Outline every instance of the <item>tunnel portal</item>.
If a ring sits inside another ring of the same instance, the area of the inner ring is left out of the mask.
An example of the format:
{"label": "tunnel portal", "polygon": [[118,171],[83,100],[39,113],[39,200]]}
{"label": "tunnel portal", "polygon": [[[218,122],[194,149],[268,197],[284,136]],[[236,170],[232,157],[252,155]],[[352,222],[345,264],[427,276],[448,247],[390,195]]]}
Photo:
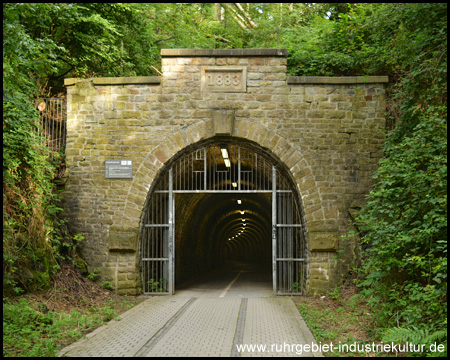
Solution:
{"label": "tunnel portal", "polygon": [[299,195],[287,169],[275,157],[258,146],[247,141],[225,138],[190,147],[174,157],[160,173],[147,199],[141,227],[140,247],[141,280],[144,294],[174,294],[175,285],[212,271],[231,262],[254,263],[272,274],[274,293],[279,294],[303,294],[307,275],[307,246],[303,212]]}

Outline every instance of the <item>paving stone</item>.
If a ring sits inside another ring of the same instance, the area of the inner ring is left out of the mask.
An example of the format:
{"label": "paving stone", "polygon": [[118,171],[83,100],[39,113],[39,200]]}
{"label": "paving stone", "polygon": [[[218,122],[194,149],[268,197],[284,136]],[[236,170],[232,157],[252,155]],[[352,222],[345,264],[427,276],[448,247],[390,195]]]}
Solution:
{"label": "paving stone", "polygon": [[258,345],[263,346],[262,351],[248,351],[241,352],[241,356],[306,356],[322,356],[322,353],[303,352],[300,350],[307,344],[312,345],[314,338],[301,317],[291,299],[279,297],[274,297],[270,298],[254,298],[248,299],[243,341],[242,345]]}
{"label": "paving stone", "polygon": [[125,313],[121,315],[121,320],[117,321],[113,320],[106,325],[96,330],[85,338],[63,349],[59,352],[59,356],[76,357],[88,357],[92,356],[101,357],[109,357],[132,356],[182,307],[189,299],[185,298],[154,297],[142,303]]}
{"label": "paving stone", "polygon": [[[314,339],[291,299],[284,297],[266,296],[272,284],[265,274],[259,276],[249,267],[236,278],[236,270],[231,270],[222,276],[219,281],[215,278],[196,287],[196,292],[185,291],[173,296],[153,297],[121,315],[121,321],[113,321],[90,334],[83,339],[61,350],[58,356],[79,357],[115,357],[122,356],[133,357],[233,357],[274,356],[278,357],[295,356],[323,356],[322,353],[300,352],[302,346],[315,344]],[[262,346],[267,346],[263,351],[252,351],[248,348],[243,350],[237,346]]]}
{"label": "paving stone", "polygon": [[236,320],[238,315],[241,299],[237,298],[201,298],[196,301],[158,343],[147,355],[147,357],[160,356],[166,352],[171,356],[206,356],[209,354],[216,356],[230,356],[236,327]]}

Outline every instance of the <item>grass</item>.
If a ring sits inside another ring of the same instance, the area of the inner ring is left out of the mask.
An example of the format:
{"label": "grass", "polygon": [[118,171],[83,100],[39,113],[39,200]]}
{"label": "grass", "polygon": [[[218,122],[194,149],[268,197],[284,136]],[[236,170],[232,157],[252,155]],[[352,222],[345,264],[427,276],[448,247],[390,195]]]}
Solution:
{"label": "grass", "polygon": [[119,320],[119,315],[144,300],[144,297],[130,297],[117,295],[82,277],[74,275],[74,270],[66,269],[59,278],[59,284],[64,283],[71,286],[55,286],[49,291],[10,298],[3,298],[3,357],[56,357],[60,349],[76,341],[103,324],[114,319]]}
{"label": "grass", "polygon": [[361,297],[357,295],[354,286],[342,286],[330,292],[324,296],[316,296],[294,297],[293,299],[298,309],[315,338],[318,344],[332,344],[335,350],[328,352],[323,352],[325,356],[343,357],[362,356],[378,356],[382,353],[357,351],[354,344],[366,344],[379,343],[373,336],[376,325],[367,305]]}

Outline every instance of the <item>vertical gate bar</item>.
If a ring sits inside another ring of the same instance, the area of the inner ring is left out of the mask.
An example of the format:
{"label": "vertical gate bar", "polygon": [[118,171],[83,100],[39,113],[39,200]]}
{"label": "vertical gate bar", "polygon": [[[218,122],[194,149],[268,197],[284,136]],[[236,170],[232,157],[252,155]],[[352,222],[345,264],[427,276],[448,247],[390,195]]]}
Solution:
{"label": "vertical gate bar", "polygon": [[174,223],[173,218],[174,218],[173,209],[173,176],[172,167],[169,170],[169,191],[168,212],[169,210],[168,217],[169,215],[168,223],[169,227],[168,232],[168,275],[169,282],[168,289],[169,294],[173,294],[174,292],[173,266],[173,253],[174,247],[173,240],[174,231],[173,227]]}
{"label": "vertical gate bar", "polygon": [[145,248],[147,240],[148,234],[149,229],[146,229],[144,226],[143,231],[144,231],[144,235],[142,236],[142,240],[140,244],[139,251],[140,249],[140,271],[141,271],[140,275],[141,279],[141,283],[143,287],[143,291],[145,294],[145,264],[146,262],[142,260],[145,256]]}
{"label": "vertical gate bar", "polygon": [[[294,254],[294,242],[295,240],[293,236],[294,232],[294,227],[290,227],[289,230],[288,239],[290,235],[290,239],[289,248],[290,257],[294,258],[298,258]],[[288,210],[289,210],[288,220],[291,225],[293,224],[293,219],[292,198],[291,194],[288,193],[288,197],[289,201],[288,202],[289,206]],[[295,262],[293,262],[290,267],[290,286],[289,290],[291,290],[292,285],[294,282],[294,278]]]}
{"label": "vertical gate bar", "polygon": [[277,228],[276,224],[277,220],[276,215],[276,195],[277,197],[276,188],[276,168],[274,165],[272,168],[272,256],[273,270],[272,268],[273,274],[273,289],[275,296],[277,293],[277,281],[276,277],[277,273],[277,238],[276,234]]}
{"label": "vertical gate bar", "polygon": [[238,189],[240,192],[241,188],[241,148],[242,147],[238,146]]}
{"label": "vertical gate bar", "polygon": [[55,144],[54,147],[54,151],[58,152],[59,150],[59,120],[59,107],[60,109],[59,102],[60,104],[59,99],[54,99],[55,105],[55,117],[53,123],[54,140]]}
{"label": "vertical gate bar", "polygon": [[[269,164],[264,160],[266,159],[261,158],[260,162],[261,161],[263,165],[262,167],[262,171],[260,173],[264,175],[262,177],[263,179],[261,187],[261,190],[266,190],[266,186],[268,188],[269,184],[268,186],[269,179],[266,179],[266,176],[264,176],[265,174],[270,172],[270,168]],[[257,176],[259,175],[257,170]],[[266,183],[267,181],[267,185]]]}
{"label": "vertical gate bar", "polygon": [[51,139],[52,135],[51,127],[51,123],[53,115],[53,100],[52,102],[50,98],[49,101],[49,112],[47,120],[47,144],[47,152],[50,156],[50,152],[52,149],[52,143]]}
{"label": "vertical gate bar", "polygon": [[198,187],[197,174],[194,170],[194,156],[192,156],[191,163],[189,165],[192,169],[191,173],[194,180],[193,183],[194,190],[198,190]]}
{"label": "vertical gate bar", "polygon": [[53,110],[53,106],[54,104],[52,100],[50,98],[49,103],[49,112],[47,122],[47,130],[49,137],[48,135],[47,141],[47,145],[48,151],[52,150],[52,127],[53,115],[54,111]]}
{"label": "vertical gate bar", "polygon": [[[291,249],[292,257],[294,258],[298,258],[299,256],[298,252],[297,252],[295,231],[295,227],[292,227],[290,231],[291,233]],[[290,223],[294,225],[294,211],[293,194],[289,194],[290,202]],[[293,263],[292,272],[292,283],[298,282],[298,278],[296,270],[296,263]]]}
{"label": "vertical gate bar", "polygon": [[[282,224],[284,223],[283,219],[284,215],[282,203],[283,203],[283,194],[277,194],[277,223]],[[278,256],[285,259],[285,251],[284,240],[285,230],[282,226],[280,229],[279,227],[278,245],[281,251],[280,250]],[[286,262],[281,260],[279,263],[281,280],[281,286],[279,286],[280,293],[284,293],[285,286],[285,282],[286,276],[285,278],[286,268]]]}
{"label": "vertical gate bar", "polygon": [[254,171],[253,169],[257,169],[258,165],[257,153],[256,155],[255,153],[252,157],[252,171],[249,172],[248,184],[254,184],[256,185],[255,187],[257,190],[259,186],[260,186],[256,180],[256,184],[255,184],[254,179]]}
{"label": "vertical gate bar", "polygon": [[58,151],[61,152],[62,148],[62,127],[63,119],[62,114],[63,116],[62,109],[63,100],[62,98],[59,102],[59,115],[58,117],[60,121],[59,122],[58,139],[59,139],[58,144]]}
{"label": "vertical gate bar", "polygon": [[46,127],[45,134],[46,132],[45,139],[45,144],[47,148],[47,152],[48,151],[49,143],[48,139],[49,133],[49,119],[51,115],[51,101],[47,100],[47,105],[46,107],[47,113],[45,125]]}
{"label": "vertical gate bar", "polygon": [[[51,120],[49,123],[50,139],[50,143],[51,145],[50,150],[53,150],[54,148],[54,143],[55,137],[54,130],[55,112],[56,112],[55,108],[56,106],[56,102],[53,100],[51,100],[52,107]],[[52,156],[53,158],[53,153]]]}
{"label": "vertical gate bar", "polygon": [[204,185],[203,183],[204,190],[207,190],[207,153],[206,146],[203,150],[204,162]]}
{"label": "vertical gate bar", "polygon": [[172,290],[171,294],[175,294],[175,250],[176,252],[175,243],[175,214],[176,216],[175,209],[175,199],[174,194],[173,192],[172,207],[172,218],[173,222],[172,227],[173,246],[172,251],[172,270],[171,274],[172,280]]}
{"label": "vertical gate bar", "polygon": [[53,150],[53,141],[54,137],[53,130],[53,125],[55,110],[55,102],[52,100],[50,100],[51,107],[51,111],[49,125],[49,141],[48,145],[50,145],[49,147],[49,151]]}
{"label": "vertical gate bar", "polygon": [[[280,207],[279,207],[281,214],[279,218],[281,224],[286,224],[286,198],[284,194],[280,194]],[[289,262],[283,260],[283,285],[282,292],[285,293],[286,289],[289,284]],[[286,228],[282,227],[280,230],[282,234],[281,237],[281,241],[283,249],[283,258],[285,258],[289,255],[288,251],[289,251],[287,244],[286,237]]]}
{"label": "vertical gate bar", "polygon": [[48,132],[47,126],[48,128],[48,117],[50,109],[49,108],[50,105],[48,100],[46,100],[46,106],[44,111],[46,111],[46,115],[44,117],[44,135],[45,143],[44,141],[45,146],[48,146],[48,140],[47,136]]}
{"label": "vertical gate bar", "polygon": [[49,154],[50,149],[49,146],[50,145],[49,140],[49,126],[51,114],[52,101],[48,100],[46,102],[47,117],[46,115],[46,132],[45,130],[46,134],[45,142],[47,154]]}
{"label": "vertical gate bar", "polygon": [[179,165],[176,169],[178,174],[179,172],[181,176],[182,174],[182,178],[180,175],[180,186],[182,190],[185,190],[185,182],[186,184],[185,177],[185,172],[181,170],[182,162],[183,164],[184,166],[185,158],[183,158],[183,161],[180,161],[178,165]]}
{"label": "vertical gate bar", "polygon": [[55,151],[59,152],[59,148],[60,136],[59,137],[60,129],[60,116],[59,118],[60,112],[60,107],[61,109],[60,103],[61,103],[60,99],[55,99],[55,105],[56,103],[55,110],[55,120],[54,124],[55,140]]}
{"label": "vertical gate bar", "polygon": [[[285,224],[286,212],[285,201],[284,194],[280,194],[279,197],[279,205],[278,209],[281,215],[280,217],[279,215],[279,223],[281,224]],[[282,251],[281,257],[285,259],[287,254],[286,251],[286,228],[282,227],[280,230],[281,234],[281,238],[278,243],[281,243]],[[285,292],[286,288],[286,283],[289,264],[286,261],[282,261],[283,265],[283,272],[282,276],[283,282],[282,292]]]}
{"label": "vertical gate bar", "polygon": [[61,149],[63,153],[65,149],[65,144],[66,138],[65,134],[66,122],[65,116],[66,112],[66,99],[63,98],[61,104]]}
{"label": "vertical gate bar", "polygon": [[[288,220],[289,218],[289,206],[288,201],[289,203],[289,198],[287,194],[283,195],[284,218],[284,224],[289,224]],[[288,257],[290,256],[290,251],[288,241],[289,231],[290,227],[285,227],[284,230],[284,236],[285,256]],[[291,280],[291,264],[287,261],[286,268],[286,284],[285,291],[288,291],[289,289],[290,284]]]}
{"label": "vertical gate bar", "polygon": [[48,140],[47,136],[48,132],[47,126],[48,128],[48,120],[50,109],[50,104],[48,100],[45,100],[46,105],[45,108],[44,123],[43,121],[44,131],[43,129],[44,135],[44,142],[45,146],[48,146]]}

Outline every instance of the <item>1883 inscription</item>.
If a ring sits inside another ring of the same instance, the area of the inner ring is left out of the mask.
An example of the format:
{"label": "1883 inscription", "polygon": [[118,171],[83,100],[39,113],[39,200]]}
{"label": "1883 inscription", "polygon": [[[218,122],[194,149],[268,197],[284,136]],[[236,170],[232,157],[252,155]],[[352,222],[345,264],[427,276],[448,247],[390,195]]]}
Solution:
{"label": "1883 inscription", "polygon": [[209,66],[207,67],[202,67],[201,72],[201,85],[202,91],[223,92],[246,92],[246,67],[224,67],[220,66],[216,67]]}

